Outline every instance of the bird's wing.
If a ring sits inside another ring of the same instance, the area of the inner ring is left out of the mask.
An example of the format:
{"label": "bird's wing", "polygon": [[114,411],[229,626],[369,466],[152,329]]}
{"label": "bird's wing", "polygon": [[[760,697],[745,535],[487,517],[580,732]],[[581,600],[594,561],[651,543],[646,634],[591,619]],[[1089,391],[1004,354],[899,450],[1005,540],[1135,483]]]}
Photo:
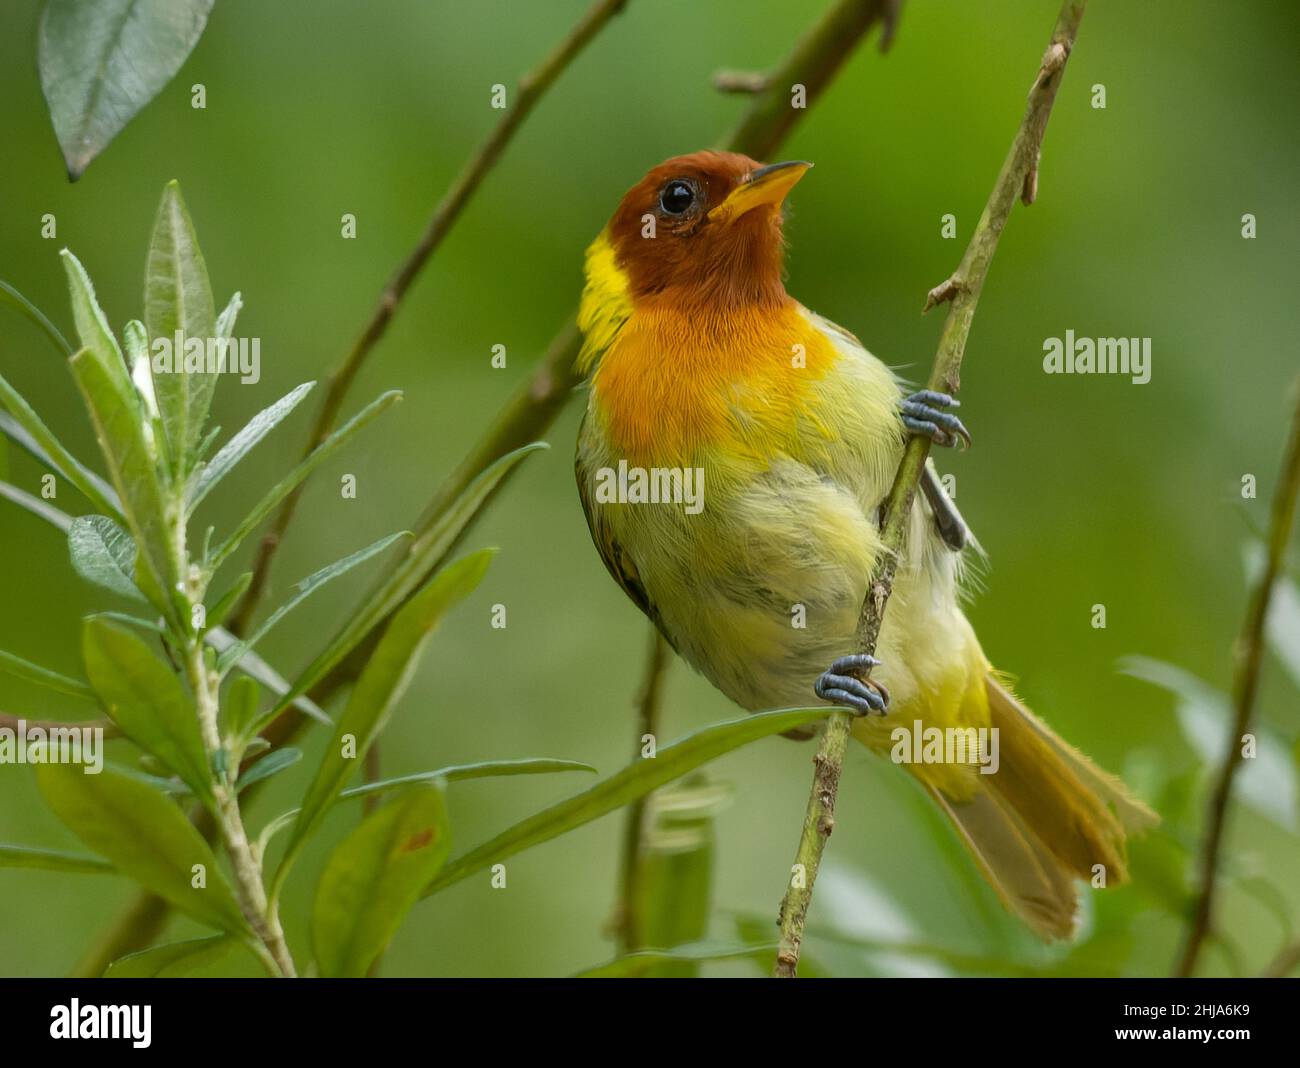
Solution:
{"label": "bird's wing", "polygon": [[[580,450],[575,462],[576,480],[583,509],[592,539],[609,573],[633,602],[663,633],[664,631],[659,611],[650,599],[641,581],[634,563],[626,554],[608,524],[604,522],[600,508],[591,498],[591,481],[589,469]],[[665,634],[671,645],[673,640]]]}

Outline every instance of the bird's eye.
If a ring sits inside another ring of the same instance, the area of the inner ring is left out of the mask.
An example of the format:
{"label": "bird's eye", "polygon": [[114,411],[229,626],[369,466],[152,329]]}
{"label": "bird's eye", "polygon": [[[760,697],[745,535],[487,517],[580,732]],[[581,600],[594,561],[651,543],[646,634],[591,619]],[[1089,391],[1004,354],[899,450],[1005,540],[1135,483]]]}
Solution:
{"label": "bird's eye", "polygon": [[681,180],[672,180],[663,189],[660,196],[660,204],[664,212],[671,215],[681,215],[690,208],[695,198],[695,191],[688,182]]}

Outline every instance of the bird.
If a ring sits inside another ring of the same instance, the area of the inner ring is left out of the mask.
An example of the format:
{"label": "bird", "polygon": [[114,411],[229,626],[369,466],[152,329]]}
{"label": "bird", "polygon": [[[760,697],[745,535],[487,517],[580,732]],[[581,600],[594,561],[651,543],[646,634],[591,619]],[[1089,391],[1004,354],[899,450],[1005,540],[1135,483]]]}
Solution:
{"label": "bird", "polygon": [[[1126,838],[1156,824],[1155,813],[1029,710],[987,658],[961,606],[980,547],[928,462],[911,515],[874,656],[856,650],[856,632],[870,577],[882,557],[879,516],[909,436],[921,433],[942,447],[972,443],[953,396],[929,389],[908,393],[899,376],[848,331],[802,306],[784,287],[786,197],[812,166],[806,160],[764,164],[739,153],[701,150],[659,163],[628,191],[586,254],[576,369],[587,391],[574,462],[579,494],[593,542],[612,577],[682,658],[745,711],[808,706],[815,700],[851,710],[853,738],[904,765],[933,798],[1006,906],[1045,941],[1070,938],[1079,928],[1079,880],[1100,888],[1127,881]],[[964,748],[909,744],[935,738],[980,740]]]}

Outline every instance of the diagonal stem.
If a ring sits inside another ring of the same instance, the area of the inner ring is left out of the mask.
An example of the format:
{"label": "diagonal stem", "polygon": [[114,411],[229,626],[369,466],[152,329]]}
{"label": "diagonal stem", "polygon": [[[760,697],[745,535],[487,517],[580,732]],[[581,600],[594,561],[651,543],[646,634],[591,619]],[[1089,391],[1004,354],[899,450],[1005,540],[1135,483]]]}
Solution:
{"label": "diagonal stem", "polygon": [[[597,0],[565,39],[541,64],[521,77],[513,96],[514,102],[475,154],[471,157],[436,208],[418,242],[385,285],[370,318],[345,357],[331,373],[324,398],[313,423],[304,457],[325,440],[334,428],[349,389],[372,350],[384,335],[406,294],[535,105],[596,34],[625,6],[628,0]],[[253,579],[231,617],[228,628],[237,635],[244,633],[264,592],[272,561],[294,515],[305,485],[300,485],[283,501],[270,530],[262,539],[253,569]]]}
{"label": "diagonal stem", "polygon": [[[1242,760],[1242,740],[1251,727],[1265,640],[1265,626],[1276,580],[1284,568],[1300,490],[1300,379],[1296,384],[1296,409],[1277,490],[1273,497],[1265,568],[1251,596],[1245,621],[1234,651],[1234,724],[1209,804],[1208,827],[1200,859],[1200,888],[1186,940],[1174,973],[1177,977],[1191,977],[1212,926],[1221,850],[1232,788]],[[1285,975],[1300,957],[1283,958],[1273,964]]]}
{"label": "diagonal stem", "polygon": [[[1045,130],[1087,0],[1065,0],[1030,93],[1026,112],[960,265],[952,277],[932,292],[927,308],[937,300],[952,301],[941,335],[928,388],[954,393],[959,389],[961,363],[976,307],[999,238],[1017,197],[1037,189],[1038,158]],[[833,828],[836,797],[852,722],[850,713],[838,712],[830,716],[814,761],[815,771],[792,875],[779,911],[780,941],[773,976],[795,978],[806,918],[823,851]],[[874,652],[904,541],[917,484],[928,455],[929,439],[911,436],[884,507],[880,562],[870,579],[858,630],[860,651]]]}

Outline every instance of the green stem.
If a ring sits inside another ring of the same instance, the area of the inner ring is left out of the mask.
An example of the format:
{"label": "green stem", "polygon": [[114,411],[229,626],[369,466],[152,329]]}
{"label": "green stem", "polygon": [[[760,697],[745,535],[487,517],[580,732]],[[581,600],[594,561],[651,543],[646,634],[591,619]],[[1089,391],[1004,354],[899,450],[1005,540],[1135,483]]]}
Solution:
{"label": "green stem", "polygon": [[[640,888],[643,875],[643,842],[648,797],[643,795],[629,805],[626,813],[620,870],[620,892],[613,925],[621,956],[645,947],[644,925],[639,906],[642,899]],[[657,736],[663,675],[668,661],[668,646],[656,628],[652,627],[643,681],[638,704],[637,729],[633,760],[640,759],[645,736]]]}
{"label": "green stem", "polygon": [[[955,394],[960,387],[960,367],[978,299],[1001,233],[1018,196],[1030,203],[1037,191],[1038,156],[1049,117],[1087,0],[1065,0],[1029,96],[1026,112],[994,187],[957,271],[930,294],[925,306],[951,300],[928,388]],[[815,772],[795,860],[796,866],[779,909],[780,940],[774,976],[792,979],[796,974],[806,917],[825,844],[833,828],[837,790],[852,723],[852,715],[840,712],[829,717],[815,761]],[[928,457],[929,439],[913,435],[909,440],[884,508],[879,564],[871,577],[858,628],[858,647],[865,653],[874,652],[904,542],[918,480]]]}
{"label": "green stem", "polygon": [[[1242,760],[1242,741],[1251,728],[1265,641],[1265,628],[1274,587],[1284,568],[1300,490],[1300,380],[1295,384],[1296,406],[1278,487],[1273,496],[1265,569],[1251,595],[1243,630],[1234,649],[1234,724],[1209,804],[1208,826],[1200,860],[1200,888],[1189,931],[1174,973],[1178,977],[1191,977],[1212,926],[1222,843],[1234,780]],[[1286,966],[1288,958],[1283,956],[1274,966]],[[1294,958],[1281,974],[1295,966]]]}

